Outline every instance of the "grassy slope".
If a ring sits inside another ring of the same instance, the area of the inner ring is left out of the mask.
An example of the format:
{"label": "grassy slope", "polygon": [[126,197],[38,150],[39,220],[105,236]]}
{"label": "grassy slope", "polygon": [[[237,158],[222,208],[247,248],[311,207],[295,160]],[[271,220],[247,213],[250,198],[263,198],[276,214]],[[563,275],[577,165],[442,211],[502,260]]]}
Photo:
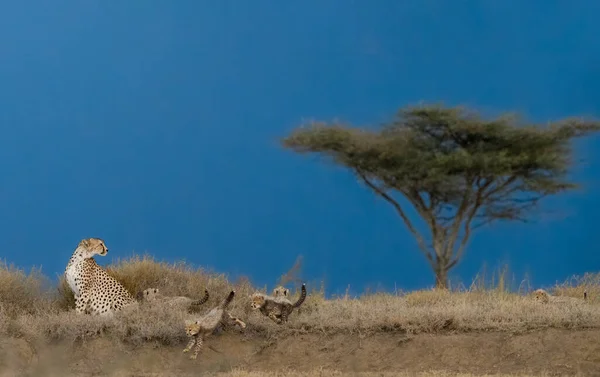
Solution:
{"label": "grassy slope", "polygon": [[[166,294],[201,297],[206,286],[212,298],[198,310],[203,313],[221,300],[233,286],[238,294],[231,306],[231,312],[249,324],[243,335],[227,329],[227,334],[209,340],[209,344],[224,346],[246,356],[235,363],[228,359],[226,370],[239,366],[247,367],[256,366],[269,370],[278,366],[274,362],[292,348],[309,367],[354,368],[343,360],[355,360],[366,351],[361,351],[362,344],[387,345],[380,353],[382,360],[386,354],[400,361],[403,344],[411,344],[410,349],[421,343],[422,351],[431,355],[431,362],[441,369],[454,365],[454,371],[469,371],[478,364],[481,357],[490,358],[504,349],[508,358],[518,358],[518,352],[511,356],[510,349],[538,349],[549,356],[563,345],[570,343],[584,347],[563,362],[571,365],[570,373],[586,363],[600,365],[600,360],[581,360],[589,357],[586,352],[600,353],[598,331],[592,337],[586,331],[600,328],[600,287],[597,276],[589,275],[571,285],[556,287],[555,293],[581,297],[584,289],[588,291],[590,302],[578,304],[545,305],[534,302],[530,296],[510,293],[500,289],[482,290],[476,289],[460,292],[421,291],[400,295],[377,294],[354,298],[324,299],[320,292],[312,291],[300,311],[294,313],[288,325],[278,326],[249,309],[247,296],[255,290],[246,280],[231,284],[224,275],[213,274],[181,264],[169,264],[157,262],[147,257],[135,257],[111,266],[107,269],[133,293],[148,287],[158,287]],[[48,280],[37,271],[27,273],[8,266],[0,266],[0,334],[6,339],[17,339],[27,345],[21,353],[43,354],[46,347],[71,347],[75,344],[109,341],[108,350],[126,346],[130,355],[137,355],[137,350],[157,349],[179,360],[185,340],[183,321],[199,315],[156,306],[133,308],[110,319],[74,315],[72,294],[62,281],[59,287],[48,290]],[[464,350],[465,356],[481,354],[463,367],[444,359],[454,349]],[[369,365],[369,358],[363,358],[363,370],[397,370],[410,361]],[[546,331],[531,338],[523,338],[522,346],[505,344],[491,332],[507,337],[522,336],[537,330]],[[547,331],[566,331],[568,335],[562,335],[547,339]],[[536,363],[524,361],[515,365],[523,370]],[[201,357],[210,358],[216,351],[207,349]],[[423,340],[433,335],[440,337],[430,344]],[[284,365],[300,368],[292,358]],[[445,344],[443,339],[454,339],[439,349],[435,344]],[[371,359],[379,357],[376,347],[370,355]],[[503,371],[478,367],[481,372]],[[422,372],[427,364],[412,368]],[[200,360],[196,362],[200,368],[207,360]],[[320,354],[329,355],[317,363]],[[538,364],[535,369],[538,373],[544,369]],[[481,344],[474,349],[468,344]],[[471,337],[463,341],[461,336]]]}

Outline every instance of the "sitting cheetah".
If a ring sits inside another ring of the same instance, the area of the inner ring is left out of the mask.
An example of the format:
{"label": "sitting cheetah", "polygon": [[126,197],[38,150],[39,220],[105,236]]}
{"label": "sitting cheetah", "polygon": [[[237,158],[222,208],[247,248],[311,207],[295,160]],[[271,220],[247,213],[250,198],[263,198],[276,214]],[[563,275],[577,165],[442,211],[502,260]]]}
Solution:
{"label": "sitting cheetah", "polygon": [[583,291],[583,301],[581,298],[566,296],[555,296],[550,294],[543,289],[538,289],[532,293],[534,293],[534,300],[538,302],[545,303],[563,303],[567,302],[576,303],[584,301],[587,301],[587,291]]}
{"label": "sitting cheetah", "polygon": [[106,256],[108,249],[103,241],[98,238],[89,238],[81,241],[72,256],[65,270],[65,278],[75,297],[76,313],[81,314],[110,315],[128,305],[136,302],[133,296],[115,279],[106,273],[107,272],[94,261],[94,255]]}
{"label": "sitting cheetah", "polygon": [[236,291],[231,291],[227,297],[216,307],[211,310],[201,318],[191,323],[186,324],[185,328],[187,336],[191,338],[185,349],[183,351],[184,353],[188,352],[195,346],[193,354],[190,357],[190,359],[196,359],[202,348],[205,338],[211,334],[212,334],[219,324],[228,325],[238,325],[242,328],[246,327],[245,323],[239,319],[232,316],[226,309],[233,299]]}
{"label": "sitting cheetah", "polygon": [[251,300],[251,308],[255,310],[258,309],[264,315],[268,317],[276,323],[281,324],[287,322],[289,316],[295,308],[298,308],[304,301],[306,297],[306,289],[304,283],[301,288],[301,294],[298,300],[293,304],[285,297],[276,297],[270,296],[260,293],[255,293],[250,296]]}
{"label": "sitting cheetah", "polygon": [[139,292],[137,296],[138,299],[144,302],[160,302],[165,304],[173,308],[186,309],[190,308],[192,306],[198,306],[203,304],[208,301],[209,297],[208,290],[205,289],[205,293],[203,298],[196,300],[187,297],[181,296],[165,296],[160,293],[158,288],[149,288],[141,292]]}
{"label": "sitting cheetah", "polygon": [[289,295],[289,289],[286,288],[282,286],[279,286],[273,289],[273,297],[288,297]]}

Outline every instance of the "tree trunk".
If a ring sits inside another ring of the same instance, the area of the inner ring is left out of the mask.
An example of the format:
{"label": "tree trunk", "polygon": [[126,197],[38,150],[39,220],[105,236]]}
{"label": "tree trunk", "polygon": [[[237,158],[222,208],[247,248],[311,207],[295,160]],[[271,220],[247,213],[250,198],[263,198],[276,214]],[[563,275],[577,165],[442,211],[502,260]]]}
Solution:
{"label": "tree trunk", "polygon": [[446,266],[442,266],[438,265],[435,269],[436,286],[436,289],[448,289],[448,270]]}

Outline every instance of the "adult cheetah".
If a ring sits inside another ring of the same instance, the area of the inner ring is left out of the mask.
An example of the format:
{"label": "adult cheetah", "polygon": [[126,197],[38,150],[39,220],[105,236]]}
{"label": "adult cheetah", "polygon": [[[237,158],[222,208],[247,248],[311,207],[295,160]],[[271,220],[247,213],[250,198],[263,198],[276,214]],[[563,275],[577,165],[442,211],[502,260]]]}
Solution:
{"label": "adult cheetah", "polygon": [[136,302],[134,298],[122,285],[94,261],[94,255],[106,256],[108,249],[103,240],[98,238],[89,238],[81,241],[70,259],[65,271],[65,278],[75,297],[76,313],[92,314],[104,316],[111,315],[125,307]]}

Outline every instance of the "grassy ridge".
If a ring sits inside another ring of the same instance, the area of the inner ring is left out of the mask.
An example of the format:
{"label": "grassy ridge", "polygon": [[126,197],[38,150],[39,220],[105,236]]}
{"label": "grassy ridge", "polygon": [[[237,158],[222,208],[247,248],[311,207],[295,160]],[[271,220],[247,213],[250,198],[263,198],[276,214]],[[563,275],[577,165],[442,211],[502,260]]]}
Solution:
{"label": "grassy ridge", "polygon": [[[393,295],[380,293],[351,298],[347,296],[331,299],[324,299],[322,292],[312,291],[299,311],[292,314],[289,324],[280,327],[249,309],[248,296],[256,290],[245,278],[232,284],[224,275],[193,268],[183,263],[171,263],[159,262],[147,256],[135,256],[108,266],[107,271],[118,280],[133,294],[148,287],[158,287],[166,295],[182,295],[199,298],[207,287],[211,296],[209,302],[197,309],[203,313],[221,300],[233,288],[238,292],[231,306],[232,313],[247,322],[246,336],[258,335],[265,336],[276,334],[280,336],[314,331],[327,333],[399,331],[409,334],[449,331],[461,332],[476,331],[504,331],[515,332],[546,328],[581,328],[600,327],[600,275],[589,274],[553,288],[555,294],[582,297],[584,288],[588,291],[589,303],[543,305],[533,301],[530,295],[512,293],[503,288],[503,284],[485,288],[477,285],[456,292],[425,290]],[[164,344],[174,344],[184,341],[183,320],[195,318],[198,314],[156,306],[133,307],[111,318],[77,316],[72,310],[74,302],[71,291],[62,279],[56,288],[36,269],[28,273],[7,264],[0,264],[0,334],[34,340],[73,340],[92,337],[109,336],[131,343],[158,341]]]}

